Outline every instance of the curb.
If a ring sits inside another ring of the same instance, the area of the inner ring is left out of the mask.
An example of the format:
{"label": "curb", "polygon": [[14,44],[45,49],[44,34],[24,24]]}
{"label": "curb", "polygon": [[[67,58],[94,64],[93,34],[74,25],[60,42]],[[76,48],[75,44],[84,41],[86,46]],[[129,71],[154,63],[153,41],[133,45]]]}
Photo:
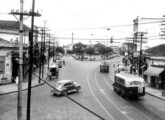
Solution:
{"label": "curb", "polygon": [[[4,93],[0,93],[0,96],[8,94],[10,94],[18,92],[18,90],[14,91]],[[33,88],[46,84],[45,83],[41,83],[39,84],[37,84],[30,87]],[[24,91],[28,90],[28,88],[27,88],[23,89],[21,90]]]}
{"label": "curb", "polygon": [[151,96],[155,97],[161,100],[165,101],[165,99],[162,98],[152,94],[148,92],[145,93]]}

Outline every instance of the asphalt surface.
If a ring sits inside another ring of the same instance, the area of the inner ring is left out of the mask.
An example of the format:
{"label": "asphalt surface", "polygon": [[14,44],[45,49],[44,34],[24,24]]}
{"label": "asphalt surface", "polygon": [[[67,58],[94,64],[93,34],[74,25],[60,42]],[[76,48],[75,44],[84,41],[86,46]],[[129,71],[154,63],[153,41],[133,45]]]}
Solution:
{"label": "asphalt surface", "polygon": [[[154,97],[147,95],[144,97],[137,99],[133,99],[123,98],[113,91],[112,85],[113,77],[113,69],[107,74],[99,72],[99,67],[100,63],[99,61],[95,62],[87,61],[79,61],[75,60],[71,57],[65,57],[66,64],[60,70],[60,75],[58,80],[65,79],[71,79],[81,84],[82,89],[80,93],[69,94],[69,98],[70,97],[97,114],[101,116],[107,120],[165,120],[165,106],[164,101],[158,99]],[[63,96],[61,97],[51,96],[50,92],[51,88],[45,84],[45,85],[40,86],[32,89],[31,108],[31,120],[99,120],[99,118],[83,108],[76,104],[74,102]],[[9,94],[0,96],[0,120],[17,120],[17,93],[13,94]],[[26,117],[27,91],[23,91],[23,118],[25,119]],[[119,63],[120,59],[116,58],[109,62],[111,66],[115,63]],[[57,80],[51,80],[48,84],[54,85]]]}

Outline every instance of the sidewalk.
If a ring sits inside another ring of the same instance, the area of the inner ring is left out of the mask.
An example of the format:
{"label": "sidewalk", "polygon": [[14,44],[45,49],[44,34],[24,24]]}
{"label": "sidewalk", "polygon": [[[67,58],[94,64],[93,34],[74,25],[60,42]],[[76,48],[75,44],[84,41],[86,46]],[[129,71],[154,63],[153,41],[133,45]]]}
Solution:
{"label": "sidewalk", "polygon": [[153,96],[157,98],[165,101],[165,94],[163,97],[162,94],[162,90],[154,89],[156,88],[146,87],[146,94]]}
{"label": "sidewalk", "polygon": [[[12,84],[0,85],[0,95],[3,95],[13,93],[18,91],[18,85],[15,83],[10,83]],[[38,77],[37,77],[34,75],[32,75],[32,80],[31,85],[32,87],[36,87],[44,84],[44,83],[42,80],[41,83],[38,83]],[[28,77],[27,77],[23,80],[22,85],[22,91],[29,89],[28,88]],[[43,80],[45,80],[47,75],[47,71],[46,71],[48,66],[47,65],[46,63],[44,66],[44,75]],[[38,75],[39,68],[37,68],[34,73],[37,75]],[[51,65],[51,61],[50,59],[50,63]]]}

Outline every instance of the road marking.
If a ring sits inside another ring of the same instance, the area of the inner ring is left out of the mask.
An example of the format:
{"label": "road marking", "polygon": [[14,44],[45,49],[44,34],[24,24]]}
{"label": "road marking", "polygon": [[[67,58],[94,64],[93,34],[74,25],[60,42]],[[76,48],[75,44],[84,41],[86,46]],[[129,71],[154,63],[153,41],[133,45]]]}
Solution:
{"label": "road marking", "polygon": [[95,75],[95,81],[99,89],[109,102],[114,105],[114,108],[115,106],[117,110],[122,114],[129,120],[133,120],[131,118],[127,116],[124,112],[127,112],[122,110],[117,106],[117,105],[113,103],[111,99],[108,97],[104,91],[101,91],[102,88],[101,88],[96,79],[96,72]]}
{"label": "road marking", "polygon": [[112,116],[106,109],[96,96],[92,89],[90,85],[88,76],[87,75],[87,80],[89,88],[92,94],[96,100],[102,108],[108,115],[112,120],[115,120]]}
{"label": "road marking", "polygon": [[111,87],[105,78],[104,76],[104,80],[110,89],[113,90],[112,85]]}

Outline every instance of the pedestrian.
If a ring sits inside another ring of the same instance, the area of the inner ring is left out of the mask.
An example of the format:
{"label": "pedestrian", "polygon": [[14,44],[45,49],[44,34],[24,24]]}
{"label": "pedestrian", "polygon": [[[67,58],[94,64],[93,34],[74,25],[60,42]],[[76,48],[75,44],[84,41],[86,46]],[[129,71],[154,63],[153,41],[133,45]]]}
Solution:
{"label": "pedestrian", "polygon": [[133,68],[131,65],[130,70],[131,75],[132,74]]}
{"label": "pedestrian", "polygon": [[136,69],[133,65],[132,70],[135,75],[136,73]]}

